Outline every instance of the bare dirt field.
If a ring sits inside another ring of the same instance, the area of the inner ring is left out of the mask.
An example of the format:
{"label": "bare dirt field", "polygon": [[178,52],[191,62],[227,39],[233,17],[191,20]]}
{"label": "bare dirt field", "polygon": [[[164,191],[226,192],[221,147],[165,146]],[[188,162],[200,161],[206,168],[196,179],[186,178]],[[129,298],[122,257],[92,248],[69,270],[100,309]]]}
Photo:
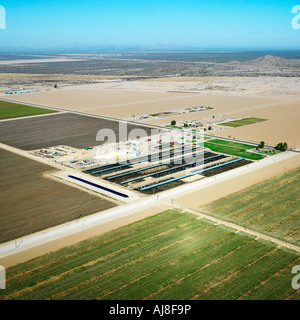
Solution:
{"label": "bare dirt field", "polygon": [[300,130],[298,130],[298,124],[300,117],[300,101],[299,78],[291,78],[263,77],[258,79],[253,78],[211,79],[207,81],[195,78],[199,81],[175,81],[172,77],[170,81],[121,81],[114,83],[103,83],[73,86],[55,91],[16,95],[10,98],[18,101],[62,108],[74,111],[80,111],[92,114],[128,119],[134,116],[146,115],[150,113],[168,111],[195,106],[209,106],[214,109],[204,111],[166,116],[161,118],[151,118],[143,120],[143,123],[159,125],[169,124],[173,120],[179,121],[196,120],[207,117],[220,115],[234,118],[249,117],[257,117],[269,120],[262,123],[256,123],[246,127],[236,128],[223,128],[218,131],[218,135],[257,142],[263,140],[268,143],[274,145],[281,141],[287,142],[289,146],[295,148],[300,147]]}
{"label": "bare dirt field", "polygon": [[[139,111],[139,105],[143,102],[159,102],[167,100],[172,100],[177,97],[185,97],[187,94],[165,92],[158,89],[141,91],[133,89],[131,90],[115,89],[113,84],[97,84],[93,85],[87,85],[75,86],[68,88],[46,92],[35,93],[10,97],[6,96],[4,98],[11,98],[17,100],[21,100],[24,102],[39,104],[79,111],[88,111],[91,113],[114,116],[116,112],[120,112],[119,117],[132,115],[131,110],[135,110],[137,115],[142,113],[148,110],[141,108]],[[99,112],[91,112],[92,109],[99,110]],[[107,108],[110,112],[105,111]]]}
{"label": "bare dirt field", "polygon": [[0,243],[14,239],[64,223],[78,218],[110,208],[114,207],[116,204],[109,201],[98,196],[94,196],[88,193],[47,178],[43,176],[43,173],[53,171],[52,167],[28,159],[10,152],[0,149],[0,170],[1,174],[0,185],[0,204],[1,202],[0,213],[1,220],[0,229]]}
{"label": "bare dirt field", "polygon": [[[300,145],[300,132],[299,128],[300,112],[300,101],[293,102],[287,102],[276,105],[268,106],[254,110],[255,116],[262,118],[266,117],[269,121],[252,124],[251,125],[227,130],[220,133],[221,136],[227,137],[230,135],[242,140],[260,141],[263,140],[268,144],[274,145],[280,142],[286,141],[291,148],[298,148]],[[233,114],[236,117],[242,117],[247,116],[250,112],[238,112]]]}
{"label": "bare dirt field", "polygon": [[[33,150],[53,146],[61,145],[61,144],[77,148],[81,148],[99,145],[104,142],[96,141],[97,132],[101,129],[108,128],[114,130],[117,136],[119,132],[119,122],[115,121],[69,113],[62,113],[49,116],[27,118],[0,122],[0,142],[25,150]],[[143,127],[130,124],[128,126],[128,132],[133,129],[142,128],[148,133],[151,129],[147,127]]]}

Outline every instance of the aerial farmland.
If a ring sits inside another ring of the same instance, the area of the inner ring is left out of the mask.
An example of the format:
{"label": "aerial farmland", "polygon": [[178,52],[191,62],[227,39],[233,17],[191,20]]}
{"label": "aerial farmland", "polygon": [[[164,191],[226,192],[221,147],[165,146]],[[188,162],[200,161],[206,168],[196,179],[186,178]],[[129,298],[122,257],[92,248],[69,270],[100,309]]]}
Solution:
{"label": "aerial farmland", "polygon": [[[16,73],[5,79],[12,92],[17,92],[11,83],[26,80],[32,91],[7,95],[4,90],[0,97],[0,151],[1,189],[0,264],[6,267],[6,289],[0,291],[1,300],[223,300],[299,300],[299,291],[291,287],[292,269],[300,262],[299,203],[299,89],[288,76],[285,83],[282,78],[269,76],[273,94],[263,90],[265,78],[211,77],[183,77],[139,78],[107,76],[69,75],[51,75],[51,81],[58,81],[58,86],[44,85],[44,75],[33,76]],[[21,68],[18,63],[13,68]]]}

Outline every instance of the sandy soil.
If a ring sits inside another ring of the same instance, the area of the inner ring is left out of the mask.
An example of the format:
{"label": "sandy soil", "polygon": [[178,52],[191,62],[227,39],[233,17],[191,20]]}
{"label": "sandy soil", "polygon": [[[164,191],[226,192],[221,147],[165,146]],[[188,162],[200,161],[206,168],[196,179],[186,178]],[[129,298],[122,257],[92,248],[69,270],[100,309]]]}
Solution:
{"label": "sandy soil", "polygon": [[[268,121],[234,129],[224,128],[216,134],[228,137],[229,135],[236,138],[256,142],[263,140],[269,144],[275,145],[280,142],[287,142],[289,146],[293,148],[300,147],[300,131],[298,127],[300,116],[300,100],[299,79],[290,78],[282,79],[275,78],[265,79],[258,78],[257,80],[250,78],[247,83],[244,78],[238,79],[233,79],[192,82],[158,81],[123,81],[115,83],[103,83],[73,86],[55,91],[16,95],[9,97],[4,97],[19,101],[57,107],[75,111],[81,111],[98,115],[110,116],[118,118],[129,119],[133,116],[145,115],[149,113],[174,110],[198,105],[210,106],[215,109],[181,115],[173,115],[161,118],[152,118],[142,121],[146,123],[160,125],[168,124],[172,121],[199,120],[205,117],[215,115],[229,116],[234,118],[247,117],[260,117],[268,119]],[[216,90],[209,90],[210,87],[216,87]]]}
{"label": "sandy soil", "polygon": [[[218,132],[219,135],[226,137],[229,135],[238,139],[252,141],[264,141],[268,144],[275,145],[280,142],[287,142],[291,148],[298,148],[300,145],[300,131],[299,127],[300,113],[300,100],[295,102],[288,102],[277,104],[279,105],[266,106],[262,108],[256,108],[253,112],[257,118],[258,117],[268,119],[268,121],[232,129],[229,129],[225,131]],[[235,117],[245,117],[249,116],[249,111],[232,113],[231,115]]]}
{"label": "sandy soil", "polygon": [[[92,114],[91,109],[100,110],[94,114],[105,114],[105,109],[110,109],[109,115],[117,115],[118,110],[121,112],[120,116],[130,116],[132,115],[131,111],[123,111],[122,109],[127,110],[128,106],[134,105],[133,110],[139,111],[138,105],[143,102],[147,101],[152,102],[153,100],[159,102],[166,99],[173,99],[180,96],[180,97],[187,96],[180,93],[176,94],[166,92],[138,91],[106,88],[96,84],[97,85],[82,86],[67,88],[55,91],[25,94],[21,95],[7,96],[4,97],[24,102],[34,103],[49,106],[64,108],[68,108],[72,110],[88,111]],[[136,114],[142,114],[150,110],[141,110]]]}

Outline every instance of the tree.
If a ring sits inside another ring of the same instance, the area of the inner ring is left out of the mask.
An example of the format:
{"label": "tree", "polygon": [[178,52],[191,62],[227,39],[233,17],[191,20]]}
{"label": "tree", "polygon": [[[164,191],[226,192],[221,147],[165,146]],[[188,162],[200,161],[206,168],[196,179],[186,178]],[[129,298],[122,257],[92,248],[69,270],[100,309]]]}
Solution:
{"label": "tree", "polygon": [[176,121],[174,120],[172,120],[171,123],[172,126],[175,126],[176,125]]}
{"label": "tree", "polygon": [[264,148],[265,142],[263,141],[261,141],[259,145],[260,148]]}
{"label": "tree", "polygon": [[210,126],[209,125],[208,130],[212,130],[212,127]]}
{"label": "tree", "polygon": [[265,143],[266,142],[262,141],[258,144],[257,149],[263,149],[265,144]]}
{"label": "tree", "polygon": [[288,146],[286,142],[283,143],[281,142],[279,143],[275,146],[275,149],[283,152],[287,150],[288,148]]}

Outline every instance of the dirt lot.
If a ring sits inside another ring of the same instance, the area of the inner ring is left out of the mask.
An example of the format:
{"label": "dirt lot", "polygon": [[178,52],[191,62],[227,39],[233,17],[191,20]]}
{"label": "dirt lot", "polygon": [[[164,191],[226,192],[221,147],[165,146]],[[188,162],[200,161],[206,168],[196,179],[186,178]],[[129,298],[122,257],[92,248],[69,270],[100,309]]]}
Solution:
{"label": "dirt lot", "polygon": [[[0,122],[0,142],[25,150],[32,150],[59,145],[65,145],[77,148],[81,148],[93,146],[101,144],[101,142],[96,141],[96,136],[98,131],[105,128],[112,129],[118,137],[119,131],[119,122],[98,118],[69,113],[62,113],[49,116],[37,117]],[[143,129],[148,133],[150,133],[150,128],[132,125],[128,125],[128,132],[133,129],[139,128]]]}
{"label": "dirt lot", "polygon": [[94,213],[116,206],[115,204],[101,198],[47,178],[43,177],[43,173],[53,170],[52,167],[42,164],[0,149],[0,170],[1,174],[0,185],[0,216],[1,220],[0,227],[0,243],[14,239],[64,223]]}

